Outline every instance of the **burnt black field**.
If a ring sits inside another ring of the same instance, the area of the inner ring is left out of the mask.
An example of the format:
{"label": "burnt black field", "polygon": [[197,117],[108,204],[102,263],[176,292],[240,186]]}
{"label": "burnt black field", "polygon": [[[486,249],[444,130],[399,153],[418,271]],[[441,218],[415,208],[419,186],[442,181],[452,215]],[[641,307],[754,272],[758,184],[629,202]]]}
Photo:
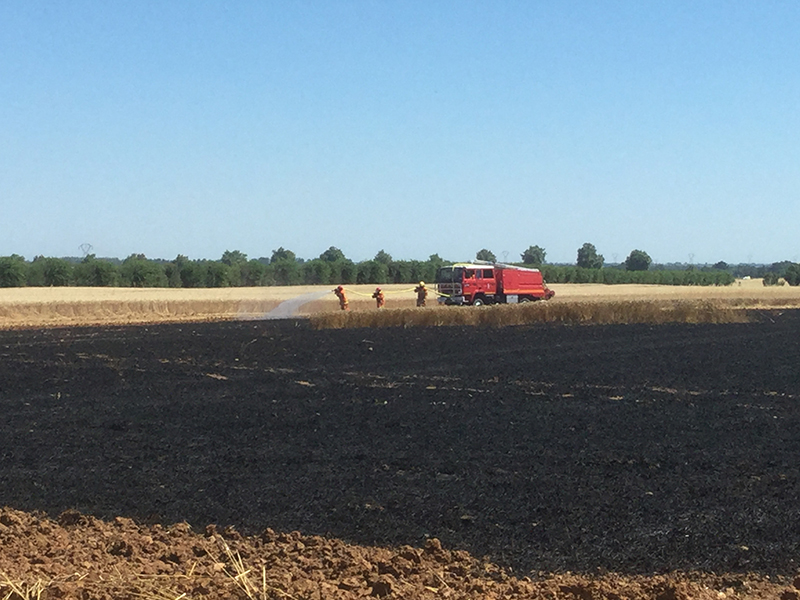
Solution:
{"label": "burnt black field", "polygon": [[795,574],[800,550],[800,316],[787,312],[757,314],[752,323],[719,325],[531,326],[500,329],[455,328],[313,331],[302,321],[262,322],[0,331],[0,505],[55,515],[68,508],[105,518],[121,515],[147,522],[188,522],[199,530],[211,522],[253,534],[265,528],[333,536],[357,543],[422,545],[427,536],[519,570],[656,572],[677,569]]}

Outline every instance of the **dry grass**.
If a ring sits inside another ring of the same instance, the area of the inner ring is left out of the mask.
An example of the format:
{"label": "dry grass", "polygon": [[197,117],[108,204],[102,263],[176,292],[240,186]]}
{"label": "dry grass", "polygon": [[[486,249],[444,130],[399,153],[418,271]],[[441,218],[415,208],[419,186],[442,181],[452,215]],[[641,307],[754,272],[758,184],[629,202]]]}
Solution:
{"label": "dry grass", "polygon": [[377,312],[372,304],[351,301],[349,313],[336,310],[336,299],[318,301],[303,307],[315,328],[439,326],[457,325],[478,326],[502,326],[542,322],[581,323],[663,323],[670,322],[701,323],[741,322],[746,320],[746,309],[773,308],[800,308],[800,287],[764,287],[760,279],[740,281],[731,286],[719,287],[640,285],[560,284],[549,286],[557,292],[553,300],[534,304],[484,307],[446,307],[430,306],[423,309],[414,308],[413,293],[399,302],[387,298],[387,308]]}
{"label": "dry grass", "polygon": [[[122,288],[83,288],[75,287],[53,288],[12,288],[0,289],[0,329],[33,327],[124,324],[170,322],[252,319],[260,318],[284,301],[312,292],[329,292],[333,286],[302,286],[202,289]],[[375,286],[347,286],[351,293],[351,307],[374,307],[374,301],[369,298]],[[318,310],[335,309],[338,305],[333,293],[314,304]],[[408,284],[383,286],[392,302],[399,295],[392,295],[397,290],[408,289]],[[408,301],[413,307],[413,293]]]}
{"label": "dry grass", "polygon": [[740,280],[729,286],[672,286],[631,284],[617,285],[589,284],[556,284],[551,286],[556,292],[556,301],[612,300],[631,300],[664,299],[743,301],[751,306],[761,305],[767,307],[800,307],[800,287],[782,286],[764,287],[760,278],[751,280]]}
{"label": "dry grass", "polygon": [[332,289],[332,286],[276,286],[270,287],[189,288],[134,288],[92,287],[40,287],[0,288],[0,305],[6,304],[63,303],[92,301],[93,302],[116,301],[179,301],[183,302],[264,300],[280,302],[312,291]]}
{"label": "dry grass", "polygon": [[[193,580],[195,563],[186,575],[145,575],[116,572],[99,577],[100,581],[104,580],[110,589],[125,590],[125,597],[135,597],[144,600],[182,600],[190,598],[187,594],[178,592],[173,589],[177,583]],[[217,538],[217,543],[224,552],[224,557],[215,558],[218,564],[225,565],[223,573],[248,600],[267,600],[273,591],[280,597],[293,600],[292,596],[267,584],[265,567],[262,567],[256,584],[251,568],[246,567],[242,558],[238,551],[233,551],[222,538]],[[0,573],[0,600],[44,600],[50,597],[55,584],[84,579],[85,575],[75,574],[69,577],[54,580],[34,577],[29,581],[11,578],[6,573]],[[211,548],[207,548],[207,552],[210,557],[217,555]],[[57,597],[62,597],[61,593],[56,593]]]}
{"label": "dry grass", "polygon": [[277,306],[280,302],[261,300],[88,300],[86,301],[37,303],[0,304],[0,328],[35,326],[87,325],[196,321],[259,318]]}
{"label": "dry grass", "polygon": [[744,311],[723,301],[703,300],[608,300],[604,301],[541,302],[518,305],[501,305],[481,307],[447,307],[362,311],[318,313],[310,316],[311,325],[316,328],[468,326],[488,326],[495,327],[536,323],[603,324],[644,323],[725,323],[746,321],[747,317]]}
{"label": "dry grass", "polygon": [[0,574],[0,593],[2,593],[2,600],[40,600],[46,596],[49,587],[51,583],[45,580],[38,578],[31,583],[23,581],[14,581],[5,574]]}
{"label": "dry grass", "polygon": [[[333,286],[310,286],[206,289],[76,288],[20,288],[0,289],[0,328],[125,324],[246,319],[259,319],[283,301],[313,292],[329,292]],[[551,286],[558,295],[545,306],[554,307],[569,304],[652,302],[716,302],[725,307],[752,308],[800,308],[800,287],[764,287],[759,280],[748,280],[725,287],[697,287],[641,285],[561,284]],[[386,293],[386,308],[383,312],[409,311],[404,315],[361,317],[339,315],[337,298],[331,293],[300,307],[298,314],[332,322],[365,323],[357,326],[379,326],[367,323],[391,323],[408,326],[428,322],[434,324],[483,324],[485,320],[531,318],[517,307],[491,307],[493,311],[505,308],[513,312],[489,313],[493,316],[464,314],[475,309],[447,307],[447,316],[415,314],[415,297],[408,284],[381,285]],[[550,321],[597,322],[597,316],[588,318],[584,315],[614,312],[608,306],[591,308],[583,307],[547,309]],[[370,297],[375,285],[347,285],[351,314],[377,312],[374,301]],[[435,295],[431,293],[426,311],[437,311]],[[643,308],[624,303],[621,309],[633,314]],[[659,315],[680,310],[671,308],[654,312]],[[558,316],[560,311],[571,313],[572,317]],[[316,316],[322,313],[335,313],[340,316]]]}
{"label": "dry grass", "polygon": [[239,552],[234,552],[223,539],[218,538],[218,543],[224,550],[228,562],[233,568],[226,567],[225,573],[235,583],[237,588],[250,600],[268,600],[273,594],[287,599],[294,600],[294,597],[278,588],[267,584],[266,567],[262,565],[260,571],[254,574],[253,569],[246,566]]}

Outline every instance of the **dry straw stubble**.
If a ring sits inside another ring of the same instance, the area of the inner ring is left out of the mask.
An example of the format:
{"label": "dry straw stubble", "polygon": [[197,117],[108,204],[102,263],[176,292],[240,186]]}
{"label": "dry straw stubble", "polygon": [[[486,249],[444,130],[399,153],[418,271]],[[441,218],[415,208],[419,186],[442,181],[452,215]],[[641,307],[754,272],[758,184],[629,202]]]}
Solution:
{"label": "dry straw stubble", "polygon": [[236,319],[254,319],[261,318],[280,303],[275,301],[219,299],[189,300],[169,299],[153,300],[117,300],[0,304],[0,328],[70,325],[134,324],[141,323],[221,320]]}
{"label": "dry straw stubble", "polygon": [[498,327],[539,323],[590,324],[673,323],[726,323],[747,321],[746,311],[720,300],[632,300],[628,301],[541,302],[518,305],[500,305],[480,307],[442,307],[344,312],[329,312],[310,315],[311,326],[318,329],[333,328],[385,327],[479,326]]}

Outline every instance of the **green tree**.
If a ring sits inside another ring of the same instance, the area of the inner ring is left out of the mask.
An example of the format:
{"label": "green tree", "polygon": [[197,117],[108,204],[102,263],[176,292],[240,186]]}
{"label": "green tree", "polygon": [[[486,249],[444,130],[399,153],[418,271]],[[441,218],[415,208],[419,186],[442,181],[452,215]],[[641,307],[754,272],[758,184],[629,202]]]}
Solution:
{"label": "green tree", "polygon": [[392,261],[388,266],[389,281],[393,283],[409,283],[413,281],[411,277],[411,266],[408,261]]}
{"label": "green tree", "polygon": [[386,253],[382,248],[375,256],[373,260],[376,262],[386,265],[390,264],[392,262],[392,258],[390,254]]}
{"label": "green tree", "polygon": [[624,272],[616,268],[605,268],[598,271],[601,275],[600,282],[606,284],[615,284],[620,283],[623,278]]}
{"label": "green tree", "polygon": [[36,256],[28,268],[28,285],[37,286],[65,286],[69,285],[72,275],[72,265],[63,259],[50,257]]}
{"label": "green tree", "polygon": [[786,269],[784,276],[784,278],[788,284],[792,286],[796,286],[800,285],[800,264],[790,264]]}
{"label": "green tree", "polygon": [[782,277],[785,273],[787,268],[794,264],[790,261],[778,261],[780,262],[773,263],[766,268],[768,272],[769,271],[777,273]]}
{"label": "green tree", "polygon": [[73,268],[73,277],[76,285],[80,286],[101,287],[109,287],[117,284],[118,276],[118,271],[115,265],[105,260],[97,260],[94,254],[89,254],[77,265]]}
{"label": "green tree", "polygon": [[296,257],[295,253],[290,250],[280,247],[276,250],[273,250],[271,258],[270,263],[283,260],[296,261]]}
{"label": "green tree", "polygon": [[308,261],[302,265],[303,281],[307,284],[327,284],[331,282],[332,267],[332,263],[321,258]]}
{"label": "green tree", "polygon": [[301,282],[301,275],[300,266],[295,258],[293,252],[291,258],[283,258],[271,261],[270,268],[274,280],[277,285],[295,285]]}
{"label": "green tree", "polygon": [[437,254],[433,254],[429,256],[428,260],[436,270],[445,265],[446,261]]}
{"label": "green tree", "polygon": [[223,254],[221,258],[221,262],[229,266],[241,265],[247,263],[247,255],[237,250],[232,251],[226,250]]}
{"label": "green tree", "polygon": [[655,271],[656,277],[655,283],[662,285],[675,285],[675,277],[673,271]]}
{"label": "green tree", "polygon": [[245,264],[241,266],[240,272],[241,284],[250,287],[264,285],[264,278],[267,267],[260,260],[252,259]]}
{"label": "green tree", "polygon": [[120,278],[123,284],[132,287],[167,287],[168,281],[163,267],[159,264],[153,261],[148,260],[143,254],[132,254],[124,260],[120,268]]}
{"label": "green tree", "polygon": [[426,276],[426,280],[431,282],[435,281],[438,273],[439,269],[447,263],[437,254],[433,254],[429,256],[427,263],[429,275]]}
{"label": "green tree", "polygon": [[178,255],[174,260],[164,265],[164,269],[168,282],[168,287],[173,288],[178,288],[183,287],[181,272],[185,265],[189,261],[187,257],[183,255]]}
{"label": "green tree", "polygon": [[352,284],[357,282],[357,267],[354,262],[348,259],[344,259],[333,263],[334,272],[338,271],[339,275],[337,282],[344,284]]}
{"label": "green tree", "polygon": [[180,271],[177,265],[173,262],[170,262],[163,265],[164,271],[167,278],[168,283],[168,287],[173,288],[180,288],[182,283],[180,275]]}
{"label": "green tree", "polygon": [[212,288],[229,287],[231,283],[231,267],[224,263],[219,261],[207,261],[206,266],[206,287]]}
{"label": "green tree", "polygon": [[726,270],[730,267],[729,266],[725,261],[719,261],[713,265],[713,268],[719,270]]}
{"label": "green tree", "polygon": [[592,283],[592,275],[597,269],[589,269],[578,267],[575,273],[575,283]]}
{"label": "green tree", "polygon": [[598,253],[594,245],[590,243],[584,243],[582,247],[578,249],[577,256],[577,266],[582,268],[597,269],[602,268],[604,261],[604,257]]}
{"label": "green tree", "polygon": [[411,281],[414,282],[424,281],[431,282],[434,278],[434,274],[431,274],[430,263],[416,260],[409,261]]}
{"label": "green tree", "polygon": [[174,261],[178,269],[181,282],[181,287],[188,288],[201,288],[206,286],[206,267],[203,261],[193,260],[189,260],[186,256],[180,255]]}
{"label": "green tree", "polygon": [[541,265],[545,262],[546,250],[537,245],[531,246],[521,254],[522,261],[524,264]]}
{"label": "green tree", "polygon": [[333,246],[331,246],[319,256],[320,259],[329,262],[334,262],[346,260],[344,253],[339,249]]}
{"label": "green tree", "polygon": [[485,261],[495,263],[497,259],[495,255],[489,250],[484,248],[478,251],[476,255],[476,260]]}
{"label": "green tree", "polygon": [[388,265],[377,260],[358,262],[357,269],[357,283],[364,284],[382,284],[388,282]]}
{"label": "green tree", "polygon": [[628,271],[647,271],[652,261],[648,254],[641,250],[635,249],[629,254],[624,263],[625,269]]}
{"label": "green tree", "polygon": [[15,255],[0,257],[0,287],[21,287],[25,285],[26,281],[26,265],[24,260],[21,256]]}
{"label": "green tree", "polygon": [[389,271],[388,264],[378,261],[371,261],[369,268],[367,283],[382,284],[389,282]]}
{"label": "green tree", "polygon": [[26,286],[44,286],[44,263],[45,257],[41,255],[35,255],[30,264],[27,265],[26,274]]}

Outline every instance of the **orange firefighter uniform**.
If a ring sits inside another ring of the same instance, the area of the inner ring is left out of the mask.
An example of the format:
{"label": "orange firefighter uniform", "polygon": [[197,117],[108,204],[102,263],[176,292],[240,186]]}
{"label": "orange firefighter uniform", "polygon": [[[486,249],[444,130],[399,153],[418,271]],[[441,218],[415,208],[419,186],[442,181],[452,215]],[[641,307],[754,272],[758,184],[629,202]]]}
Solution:
{"label": "orange firefighter uniform", "polygon": [[341,310],[349,310],[349,305],[343,286],[339,286],[333,290],[333,292],[339,300]]}
{"label": "orange firefighter uniform", "polygon": [[377,287],[375,291],[372,296],[376,300],[376,304],[378,309],[382,308],[385,304],[385,299],[384,294],[380,287]]}
{"label": "orange firefighter uniform", "polygon": [[426,304],[426,300],[428,292],[424,282],[420,281],[418,286],[413,290],[417,294],[416,307],[424,307]]}

